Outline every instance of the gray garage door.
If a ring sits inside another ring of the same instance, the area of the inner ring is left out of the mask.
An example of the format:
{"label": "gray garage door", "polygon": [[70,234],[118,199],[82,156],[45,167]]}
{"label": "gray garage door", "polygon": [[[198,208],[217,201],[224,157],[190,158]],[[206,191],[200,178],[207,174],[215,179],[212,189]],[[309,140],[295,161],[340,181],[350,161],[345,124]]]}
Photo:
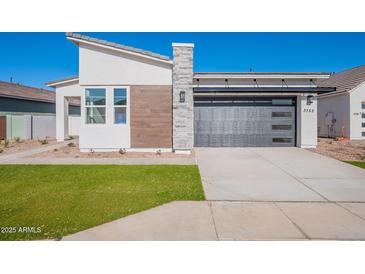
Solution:
{"label": "gray garage door", "polygon": [[196,103],[194,109],[194,135],[196,147],[252,147],[295,146],[295,106],[291,105],[269,105],[251,104],[253,105],[229,103],[228,104],[215,102],[209,103]]}

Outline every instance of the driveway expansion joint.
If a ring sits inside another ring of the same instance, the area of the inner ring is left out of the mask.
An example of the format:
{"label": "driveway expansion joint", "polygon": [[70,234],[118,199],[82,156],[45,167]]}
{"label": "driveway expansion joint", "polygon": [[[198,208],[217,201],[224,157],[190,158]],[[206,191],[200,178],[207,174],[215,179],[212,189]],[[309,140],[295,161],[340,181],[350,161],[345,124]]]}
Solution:
{"label": "driveway expansion joint", "polygon": [[[342,208],[351,214],[365,221],[365,218],[364,218],[361,216],[355,213],[349,209],[345,207],[342,205],[341,206],[341,202],[335,202],[335,204]],[[353,202],[351,203],[355,203],[357,202]],[[346,203],[348,203],[347,201]]]}
{"label": "driveway expansion joint", "polygon": [[217,231],[216,224],[213,211],[211,202],[210,201],[206,202],[208,203],[208,205],[212,219],[213,224],[216,236],[218,241],[220,240],[219,236]]}
{"label": "driveway expansion joint", "polygon": [[307,240],[311,240],[310,239],[309,235],[304,232],[301,227],[292,220],[285,212],[276,202],[272,203],[277,207],[284,216],[294,225]]}

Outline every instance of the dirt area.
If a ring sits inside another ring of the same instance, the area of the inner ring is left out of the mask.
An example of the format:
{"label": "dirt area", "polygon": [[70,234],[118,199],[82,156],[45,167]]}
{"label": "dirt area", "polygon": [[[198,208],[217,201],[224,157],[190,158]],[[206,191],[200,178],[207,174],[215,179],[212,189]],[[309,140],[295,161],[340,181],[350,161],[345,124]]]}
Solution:
{"label": "dirt area", "polygon": [[133,152],[127,152],[123,154],[116,152],[80,152],[78,147],[78,143],[75,142],[64,147],[36,154],[26,157],[27,158],[87,158],[194,158],[194,151],[191,155],[180,154],[176,154],[171,152],[167,152],[159,154],[155,153]]}
{"label": "dirt area", "polygon": [[39,141],[37,140],[20,140],[17,142],[14,140],[9,140],[7,145],[3,139],[0,143],[0,152],[1,150],[0,156],[2,155],[15,153],[20,152],[39,147],[49,144],[55,144],[57,140],[53,139],[47,139],[48,144],[43,144]]}
{"label": "dirt area", "polygon": [[332,139],[326,138],[319,138],[317,148],[308,150],[330,157],[340,160],[345,161],[365,161],[365,140],[340,141],[336,141]]}

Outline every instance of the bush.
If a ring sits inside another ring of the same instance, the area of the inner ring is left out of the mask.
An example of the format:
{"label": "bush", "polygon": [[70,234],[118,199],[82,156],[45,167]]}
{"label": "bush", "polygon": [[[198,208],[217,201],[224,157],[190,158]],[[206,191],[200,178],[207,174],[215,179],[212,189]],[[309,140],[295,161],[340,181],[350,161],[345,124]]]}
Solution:
{"label": "bush", "polygon": [[0,149],[0,153],[4,152],[3,151],[3,149]]}
{"label": "bush", "polygon": [[20,137],[15,137],[14,139],[16,143],[19,143],[21,141]]}
{"label": "bush", "polygon": [[43,145],[48,144],[48,142],[47,138],[45,139],[39,139],[38,141]]}
{"label": "bush", "polygon": [[69,144],[68,142],[68,147],[76,147],[76,144],[72,142],[70,142]]}

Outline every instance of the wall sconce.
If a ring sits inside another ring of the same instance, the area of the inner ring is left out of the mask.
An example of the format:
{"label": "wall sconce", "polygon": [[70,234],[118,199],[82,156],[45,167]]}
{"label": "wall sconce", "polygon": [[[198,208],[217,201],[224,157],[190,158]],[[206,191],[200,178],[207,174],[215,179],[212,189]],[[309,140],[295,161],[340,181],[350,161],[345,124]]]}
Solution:
{"label": "wall sconce", "polygon": [[185,101],[185,91],[180,91],[179,96],[179,101],[180,103],[184,103]]}
{"label": "wall sconce", "polygon": [[308,95],[307,98],[307,105],[311,105],[313,103],[314,97],[313,95]]}

